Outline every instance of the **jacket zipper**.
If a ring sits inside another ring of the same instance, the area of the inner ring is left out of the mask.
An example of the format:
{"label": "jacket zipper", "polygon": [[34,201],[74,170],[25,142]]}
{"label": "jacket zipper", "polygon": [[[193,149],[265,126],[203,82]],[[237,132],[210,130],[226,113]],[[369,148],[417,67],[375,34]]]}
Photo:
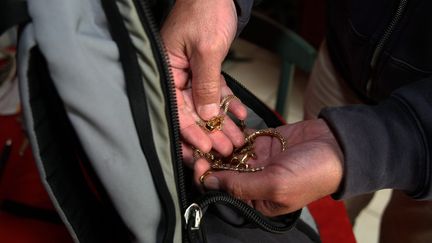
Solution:
{"label": "jacket zipper", "polygon": [[221,192],[209,192],[200,200],[195,203],[191,204],[187,209],[184,216],[189,231],[200,230],[200,223],[203,216],[203,211],[205,212],[208,207],[213,204],[221,204],[225,205],[234,209],[249,221],[252,222],[261,229],[273,233],[283,233],[288,231],[292,229],[295,225],[296,220],[300,216],[301,210],[299,210],[291,214],[291,221],[286,224],[279,224],[273,223],[248,205],[242,201],[235,198],[225,193]]}
{"label": "jacket zipper", "polygon": [[[186,214],[184,222],[182,219],[182,223],[185,229],[190,227],[189,215],[195,217],[194,224],[198,226],[193,229],[199,229],[199,221],[201,217],[200,211],[194,210],[192,214],[190,209],[196,209],[201,207],[197,204],[193,204],[188,207],[188,202],[186,194],[185,178],[184,177],[181,147],[180,143],[179,122],[173,77],[169,65],[169,61],[166,50],[160,37],[157,30],[158,29],[146,0],[134,0],[141,18],[142,16],[146,20],[141,22],[149,28],[145,28],[150,30],[149,37],[156,47],[155,54],[162,68],[162,72],[161,73],[168,82],[164,83],[169,106],[168,109],[168,120],[171,121],[170,131],[175,142],[173,148],[174,167],[177,174],[178,190],[181,210]],[[234,203],[233,198],[227,195],[215,197],[220,201],[234,206],[239,209],[251,218],[255,219],[258,225],[262,225],[262,228],[271,232],[281,232],[285,230],[273,227],[263,219],[259,220],[256,211],[247,207]],[[224,72],[225,77],[231,80],[236,86],[246,90],[247,95],[259,100],[256,96],[250,92],[239,82]],[[183,241],[188,243],[191,239],[191,231],[188,229],[188,239],[184,233],[183,236]],[[204,203],[214,201],[215,198],[211,197],[204,201]],[[199,236],[193,236],[194,238]]]}
{"label": "jacket zipper", "polygon": [[382,52],[385,45],[389,39],[395,28],[399,22],[403,14],[407,4],[408,0],[399,0],[399,4],[393,17],[390,23],[385,30],[374,51],[371,61],[370,65],[372,70],[372,74],[367,82],[366,87],[367,94],[370,94],[372,83],[375,75],[377,62]]}
{"label": "jacket zipper", "polygon": [[174,80],[171,69],[169,67],[169,60],[164,46],[159,34],[157,24],[156,24],[148,3],[146,0],[134,0],[136,6],[140,17],[144,17],[142,24],[146,26],[149,31],[149,37],[152,43],[156,45],[154,52],[158,64],[160,64],[161,72],[161,79],[168,81],[162,84],[164,91],[167,96],[168,110],[168,121],[170,124],[169,129],[173,140],[172,147],[173,155],[172,153],[173,163],[173,167],[176,174],[178,184],[177,185],[179,200],[179,204],[183,213],[185,211],[188,203],[186,193],[185,181],[183,168],[181,144],[180,143],[180,129],[175,92]]}

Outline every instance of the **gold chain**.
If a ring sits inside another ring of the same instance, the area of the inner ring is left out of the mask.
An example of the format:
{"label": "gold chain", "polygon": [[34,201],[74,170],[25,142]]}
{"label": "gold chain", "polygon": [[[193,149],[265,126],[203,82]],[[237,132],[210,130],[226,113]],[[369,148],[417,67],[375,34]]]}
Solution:
{"label": "gold chain", "polygon": [[254,151],[254,144],[257,137],[264,136],[269,136],[274,137],[278,139],[281,145],[281,151],[285,151],[287,148],[287,143],[285,138],[278,132],[272,128],[267,129],[259,130],[249,135],[245,139],[245,143],[242,147],[236,148],[230,156],[226,157],[219,157],[210,152],[208,153],[204,153],[198,149],[194,147],[194,158],[205,158],[210,164],[211,169],[202,175],[200,178],[201,183],[203,183],[206,176],[210,174],[213,171],[221,170],[225,170],[241,172],[255,172],[263,170],[265,168],[263,166],[259,167],[252,167],[247,163],[250,158],[256,159],[257,157]]}
{"label": "gold chain", "polygon": [[[236,148],[231,155],[224,157],[216,156],[213,152],[205,153],[196,148],[193,147],[193,155],[195,159],[200,158],[206,159],[210,164],[211,168],[200,177],[200,182],[203,183],[206,176],[217,170],[227,170],[241,172],[255,172],[263,170],[264,166],[258,167],[252,167],[247,163],[249,159],[256,159],[257,157],[254,151],[254,144],[257,137],[264,136],[268,136],[277,138],[281,144],[281,150],[285,151],[287,147],[287,143],[284,137],[279,132],[272,128],[268,128],[266,129],[258,130],[246,136],[245,143],[242,147]],[[224,119],[229,109],[229,104],[235,99],[239,99],[233,95],[228,95],[221,100],[220,107],[223,113],[207,121],[197,121],[197,124],[207,131],[212,132],[216,130],[222,130]],[[240,121],[240,129],[244,132],[246,126],[244,121]]]}
{"label": "gold chain", "polygon": [[226,96],[221,100],[220,104],[220,108],[223,112],[219,115],[214,117],[207,121],[198,120],[196,123],[208,132],[213,132],[217,130],[222,130],[224,122],[224,119],[227,113],[229,108],[229,105],[233,99],[238,99],[237,97],[231,94]]}

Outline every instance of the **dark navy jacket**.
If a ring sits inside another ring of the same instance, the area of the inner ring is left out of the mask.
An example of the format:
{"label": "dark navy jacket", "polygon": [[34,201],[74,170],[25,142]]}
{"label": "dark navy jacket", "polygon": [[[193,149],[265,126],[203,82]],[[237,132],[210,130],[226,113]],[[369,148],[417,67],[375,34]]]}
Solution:
{"label": "dark navy jacket", "polygon": [[320,117],[326,120],[338,140],[344,153],[344,177],[339,192],[333,196],[337,198],[344,198],[385,188],[401,189],[417,199],[432,199],[431,181],[432,171],[431,151],[432,147],[432,0],[330,0],[328,6],[328,24],[327,43],[331,59],[339,73],[367,105],[354,105],[336,108],[327,108],[321,111]]}

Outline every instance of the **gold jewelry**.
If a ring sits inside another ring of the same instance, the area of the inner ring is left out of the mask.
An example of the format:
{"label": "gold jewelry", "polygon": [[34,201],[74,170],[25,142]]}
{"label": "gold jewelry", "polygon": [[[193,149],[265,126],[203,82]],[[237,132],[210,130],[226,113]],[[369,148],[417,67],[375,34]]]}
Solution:
{"label": "gold jewelry", "polygon": [[193,157],[195,160],[200,158],[204,158],[209,161],[213,161],[215,160],[215,156],[211,153],[205,153],[194,147],[192,147],[193,151],[194,151],[193,153]]}
{"label": "gold jewelry", "polygon": [[216,116],[207,121],[203,121],[201,120],[197,121],[197,124],[208,132],[212,132],[218,130],[222,130],[224,121],[225,115],[218,115],[220,116]]}
{"label": "gold jewelry", "polygon": [[221,100],[220,107],[223,111],[224,114],[227,114],[229,108],[229,104],[235,99],[240,100],[235,95],[231,94],[226,96]]}
{"label": "gold jewelry", "polygon": [[[210,164],[211,169],[204,173],[199,179],[202,184],[206,176],[214,170],[228,170],[240,172],[254,172],[263,170],[265,167],[252,167],[246,162],[251,158],[256,159],[257,157],[254,151],[254,144],[257,137],[264,136],[269,136],[277,138],[281,145],[281,151],[285,151],[287,148],[287,144],[286,140],[279,132],[272,128],[265,129],[256,131],[245,137],[245,143],[242,147],[234,149],[233,153],[230,156],[222,158],[218,157],[212,153],[204,153],[197,148],[193,148],[194,152],[194,159],[205,158]],[[212,132],[216,130],[222,130],[224,118],[229,109],[229,105],[231,101],[238,98],[232,94],[225,97],[221,100],[220,108],[222,109],[222,114],[212,118],[208,121],[199,121],[196,123],[209,132]],[[240,128],[243,132],[246,127],[245,123],[242,119],[240,122]]]}
{"label": "gold jewelry", "polygon": [[[217,157],[212,152],[204,153],[198,149],[194,147],[194,158],[196,157],[205,158],[210,164],[211,170],[228,170],[240,172],[253,172],[260,171],[264,169],[264,167],[252,167],[246,162],[251,158],[256,159],[257,157],[254,151],[254,143],[257,137],[262,136],[269,136],[277,138],[281,144],[281,151],[285,151],[287,147],[287,143],[284,137],[278,132],[272,128],[267,129],[259,130],[249,135],[245,139],[245,143],[242,147],[236,148],[230,156],[222,158]],[[199,179],[206,177],[203,174]]]}
{"label": "gold jewelry", "polygon": [[230,102],[235,99],[239,99],[236,96],[232,95],[228,95],[223,98],[220,103],[220,109],[222,109],[222,114],[214,117],[207,121],[203,121],[201,120],[197,121],[197,124],[208,132],[213,132],[217,130],[222,130],[224,122],[224,119],[228,111]]}
{"label": "gold jewelry", "polygon": [[204,184],[205,178],[212,173],[214,172],[211,170],[207,170],[204,174],[200,176],[199,180],[201,184]]}
{"label": "gold jewelry", "polygon": [[253,133],[246,137],[245,141],[247,142],[245,143],[253,143],[257,137],[262,136],[268,136],[275,137],[278,139],[282,146],[281,151],[285,151],[287,148],[287,144],[286,140],[279,132],[272,128],[266,128],[268,129],[259,130]]}

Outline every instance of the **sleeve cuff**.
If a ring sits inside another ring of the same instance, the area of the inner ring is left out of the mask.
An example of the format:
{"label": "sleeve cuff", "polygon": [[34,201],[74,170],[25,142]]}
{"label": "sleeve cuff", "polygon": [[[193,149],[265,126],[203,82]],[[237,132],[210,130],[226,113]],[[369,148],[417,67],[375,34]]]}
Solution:
{"label": "sleeve cuff", "polygon": [[344,175],[339,190],[331,196],[336,199],[342,199],[387,188],[403,190],[415,198],[424,189],[420,186],[423,178],[419,178],[420,170],[425,167],[423,163],[427,160],[424,148],[425,146],[415,120],[410,116],[406,106],[401,100],[393,97],[377,106],[356,105],[337,108],[327,108],[321,111],[320,115],[327,123],[337,139],[344,154]]}

